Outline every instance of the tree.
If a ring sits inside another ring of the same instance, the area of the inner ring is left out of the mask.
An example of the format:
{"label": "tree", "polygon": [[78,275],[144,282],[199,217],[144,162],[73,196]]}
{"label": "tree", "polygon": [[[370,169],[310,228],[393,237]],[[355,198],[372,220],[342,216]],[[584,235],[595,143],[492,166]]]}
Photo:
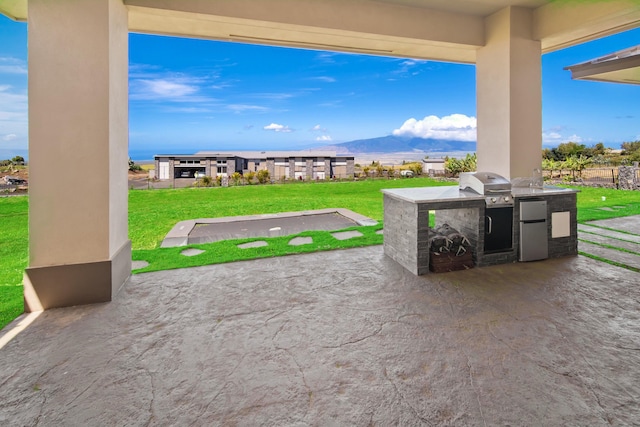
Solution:
{"label": "tree", "polygon": [[542,166],[543,170],[547,170],[551,171],[555,170],[559,170],[561,166],[560,162],[556,161],[556,160],[544,158],[542,162]]}
{"label": "tree", "polygon": [[578,156],[582,154],[586,148],[584,144],[577,144],[579,143],[569,141],[569,142],[559,144],[557,148],[552,149],[554,156],[555,160],[565,160],[572,156]]}
{"label": "tree", "polygon": [[598,143],[590,147],[583,150],[583,154],[588,157],[592,157],[601,156],[605,154],[608,150],[601,141]]}
{"label": "tree", "polygon": [[640,139],[639,141],[627,142],[623,142],[621,145],[622,150],[624,155],[631,155],[636,152],[640,151]]}
{"label": "tree", "polygon": [[16,156],[12,158],[11,161],[14,165],[24,165],[25,161],[23,157],[21,156]]}
{"label": "tree", "polygon": [[473,155],[467,154],[464,159],[461,159],[445,157],[445,161],[444,166],[446,171],[456,176],[463,172],[471,172],[477,170],[477,155],[474,153]]}
{"label": "tree", "polygon": [[128,163],[129,171],[138,171],[142,170],[141,166],[140,165],[136,165],[134,161],[129,157]]}
{"label": "tree", "polygon": [[587,157],[583,155],[577,156],[573,155],[566,159],[564,163],[564,167],[574,172],[578,171],[579,176],[581,176],[582,172],[586,167],[592,163],[592,159]]}
{"label": "tree", "polygon": [[421,175],[422,173],[422,166],[421,162],[413,162],[409,164],[408,165],[408,169],[412,171],[414,174],[415,175]]}

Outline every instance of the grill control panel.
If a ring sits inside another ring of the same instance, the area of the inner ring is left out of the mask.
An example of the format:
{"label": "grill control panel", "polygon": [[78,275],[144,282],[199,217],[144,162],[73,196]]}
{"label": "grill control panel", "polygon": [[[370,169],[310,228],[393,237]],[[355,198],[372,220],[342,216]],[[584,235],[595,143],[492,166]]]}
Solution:
{"label": "grill control panel", "polygon": [[486,206],[487,208],[496,207],[504,207],[513,206],[514,202],[513,201],[513,197],[509,194],[505,195],[496,195],[485,198]]}

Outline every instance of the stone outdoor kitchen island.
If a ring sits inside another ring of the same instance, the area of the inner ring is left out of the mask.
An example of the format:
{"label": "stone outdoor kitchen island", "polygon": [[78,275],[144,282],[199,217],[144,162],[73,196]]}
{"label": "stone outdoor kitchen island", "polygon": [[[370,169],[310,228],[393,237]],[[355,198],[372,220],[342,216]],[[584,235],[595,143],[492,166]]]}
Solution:
{"label": "stone outdoor kitchen island", "polygon": [[523,203],[534,202],[546,202],[545,232],[547,247],[547,257],[552,258],[577,254],[577,223],[576,190],[546,186],[539,188],[512,188],[510,195],[513,200],[513,209],[510,215],[511,225],[511,240],[500,250],[487,250],[485,244],[486,228],[494,225],[485,219],[493,212],[487,205],[485,195],[461,190],[456,186],[391,189],[381,190],[384,194],[384,253],[416,275],[429,273],[429,241],[430,237],[429,220],[429,211],[435,211],[435,227],[446,223],[458,230],[468,238],[475,266],[485,266],[515,262],[521,259],[522,244],[527,243],[521,240],[520,214]]}

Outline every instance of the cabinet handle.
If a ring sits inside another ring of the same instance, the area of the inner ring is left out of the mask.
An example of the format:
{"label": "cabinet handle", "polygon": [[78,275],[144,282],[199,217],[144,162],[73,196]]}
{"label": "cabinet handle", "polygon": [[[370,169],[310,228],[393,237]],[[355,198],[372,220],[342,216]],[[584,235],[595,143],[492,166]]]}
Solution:
{"label": "cabinet handle", "polygon": [[487,215],[488,223],[488,233],[486,234],[491,234],[492,232],[492,217],[488,216]]}

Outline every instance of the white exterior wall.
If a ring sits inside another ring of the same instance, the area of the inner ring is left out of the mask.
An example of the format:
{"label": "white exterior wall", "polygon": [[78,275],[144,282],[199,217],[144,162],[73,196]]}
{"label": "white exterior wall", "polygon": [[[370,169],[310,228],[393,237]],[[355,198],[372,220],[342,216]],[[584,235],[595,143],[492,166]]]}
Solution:
{"label": "white exterior wall", "polygon": [[[41,280],[37,268],[95,263],[109,263],[121,250],[129,245],[128,236],[128,35],[127,10],[119,0],[54,1],[34,0],[29,2],[29,77],[29,143],[30,165],[29,267],[33,272],[25,281],[25,295],[28,309],[34,310],[66,303],[58,302],[49,304],[45,299],[63,298],[51,287],[75,287],[73,292],[92,294],[91,287],[96,285],[87,277],[65,276],[64,283],[55,283],[53,273]],[[96,172],[79,179],[76,172],[78,165],[91,164]],[[99,299],[110,298],[112,292],[102,289]],[[113,293],[123,284],[113,283]],[[131,264],[129,246],[128,273]]]}
{"label": "white exterior wall", "polygon": [[541,43],[532,39],[533,13],[528,8],[508,7],[487,18],[486,23],[487,39],[486,46],[478,50],[477,59],[477,146],[478,170],[495,172],[508,178],[530,177],[533,169],[541,167],[542,130],[541,105]]}

